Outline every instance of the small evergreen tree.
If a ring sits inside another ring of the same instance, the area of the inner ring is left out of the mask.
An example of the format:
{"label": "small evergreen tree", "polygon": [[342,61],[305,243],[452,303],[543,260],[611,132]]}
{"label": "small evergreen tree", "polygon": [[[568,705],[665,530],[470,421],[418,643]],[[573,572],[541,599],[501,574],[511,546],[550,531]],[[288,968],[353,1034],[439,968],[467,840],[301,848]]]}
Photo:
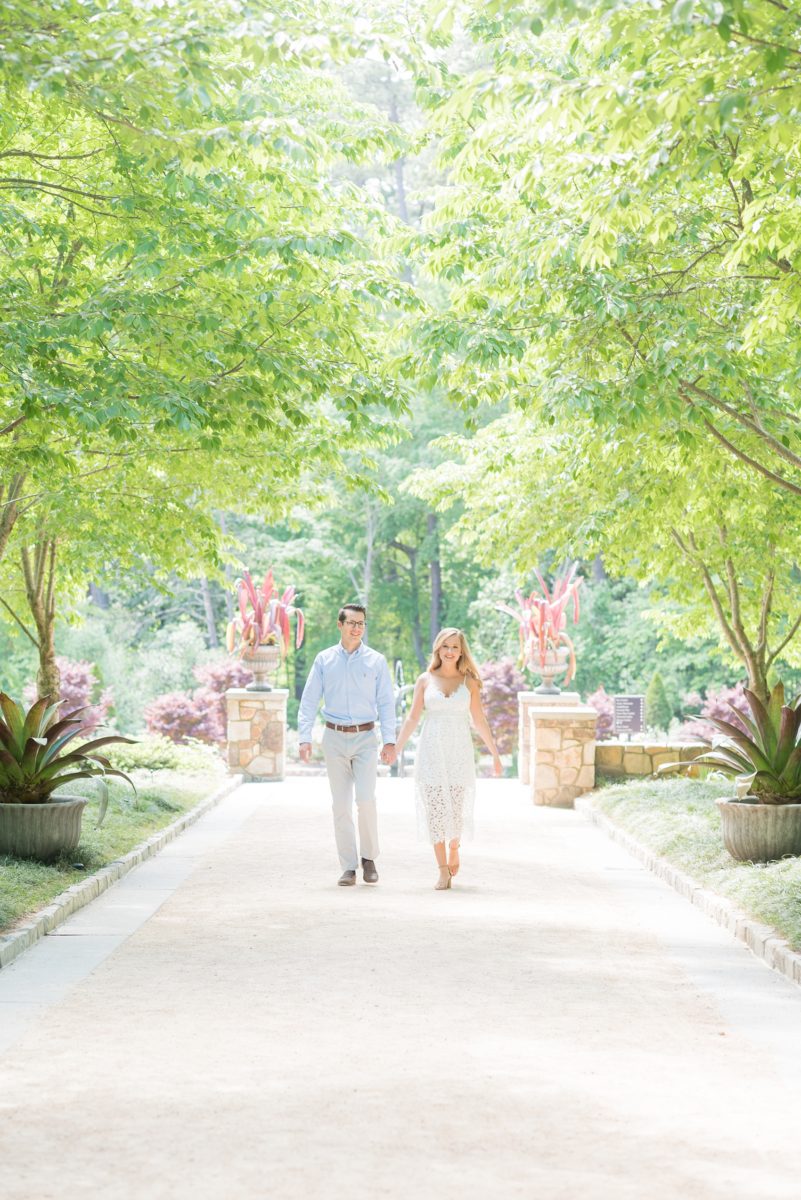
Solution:
{"label": "small evergreen tree", "polygon": [[659,672],[655,670],[646,692],[645,704],[646,726],[664,731],[667,731],[673,715],[672,709],[663,680]]}

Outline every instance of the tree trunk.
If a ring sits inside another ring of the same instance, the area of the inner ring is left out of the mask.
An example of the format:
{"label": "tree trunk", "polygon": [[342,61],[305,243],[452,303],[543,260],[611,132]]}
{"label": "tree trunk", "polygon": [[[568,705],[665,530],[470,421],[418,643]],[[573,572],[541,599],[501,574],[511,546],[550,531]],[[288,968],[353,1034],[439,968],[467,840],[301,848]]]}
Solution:
{"label": "tree trunk", "polygon": [[54,700],[60,698],[61,692],[60,673],[56,661],[54,622],[47,630],[45,641],[40,642],[39,652],[40,662],[39,669],[37,673],[37,692],[39,697],[50,697]]}
{"label": "tree trunk", "polygon": [[[405,224],[410,224],[405,185],[405,158],[400,157],[393,163],[395,181],[398,215]],[[394,90],[390,84],[389,97],[389,115],[394,124],[399,122],[396,98]],[[404,282],[413,283],[413,277],[409,261],[405,258],[401,272]]]}
{"label": "tree trunk", "polygon": [[292,662],[294,674],[294,696],[298,701],[301,699],[306,680],[306,665],[305,644],[302,644],[294,653],[292,657]]}
{"label": "tree trunk", "polygon": [[22,548],[21,555],[27,600],[38,634],[39,669],[37,675],[37,690],[39,698],[48,697],[54,701],[60,699],[60,676],[56,662],[55,645],[55,619],[56,615],[55,596],[57,541],[42,535],[31,551],[26,547]]}
{"label": "tree trunk", "polygon": [[411,632],[414,651],[421,671],[425,668],[427,660],[423,647],[422,634],[420,616],[419,591],[417,572],[417,549],[393,539],[389,544],[403,552],[408,561],[411,615]]}
{"label": "tree trunk", "polygon": [[[404,173],[405,159],[401,157],[394,161],[394,168],[398,214],[405,224],[409,224],[409,217],[406,197]],[[389,117],[392,122],[398,124],[399,120],[396,97],[394,90],[390,84],[389,95]]]}
{"label": "tree trunk", "polygon": [[3,556],[18,516],[18,501],[25,479],[25,475],[19,474],[12,478],[8,486],[0,485],[0,560]]}
{"label": "tree trunk", "polygon": [[200,587],[204,610],[206,626],[207,643],[210,649],[216,649],[220,646],[216,625],[216,620],[211,589],[207,578],[200,578]]}
{"label": "tree trunk", "polygon": [[427,531],[430,544],[430,555],[429,568],[431,589],[430,612],[430,641],[432,645],[443,624],[443,607],[441,565],[439,557],[438,521],[436,513],[428,513],[427,518]]}
{"label": "tree trunk", "polygon": [[365,535],[365,553],[363,577],[363,582],[361,592],[361,602],[369,609],[370,597],[375,550],[375,546],[377,523],[375,510],[372,504],[368,499],[366,512]]}
{"label": "tree trunk", "polygon": [[600,583],[608,580],[608,574],[605,568],[601,554],[600,553],[595,556],[592,565],[592,579],[594,583]]}
{"label": "tree trunk", "polygon": [[96,606],[104,610],[110,609],[110,598],[107,592],[94,583],[90,583],[88,589],[89,600]]}
{"label": "tree trunk", "polygon": [[[225,588],[223,593],[224,601],[226,626],[233,618],[235,609],[233,591],[233,586]],[[221,531],[225,537],[227,534],[227,524],[226,513],[221,511],[215,514]],[[231,581],[230,568],[226,562],[223,569],[226,580]]]}

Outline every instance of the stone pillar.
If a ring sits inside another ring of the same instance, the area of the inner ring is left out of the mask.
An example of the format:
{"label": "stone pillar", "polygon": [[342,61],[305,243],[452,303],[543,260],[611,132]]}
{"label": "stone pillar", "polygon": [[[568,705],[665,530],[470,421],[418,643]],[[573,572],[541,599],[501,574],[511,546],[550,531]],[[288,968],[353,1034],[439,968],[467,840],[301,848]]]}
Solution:
{"label": "stone pillar", "polygon": [[531,783],[530,728],[529,715],[533,707],[574,706],[582,704],[578,692],[562,692],[556,695],[542,695],[532,691],[520,691],[518,695],[519,719],[518,754],[518,778],[525,785]]}
{"label": "stone pillar", "polygon": [[285,766],[288,689],[274,689],[268,692],[250,691],[244,688],[233,688],[226,691],[228,758],[229,770],[243,773],[245,781],[283,780]]}
{"label": "stone pillar", "polygon": [[580,703],[575,705],[534,705],[529,712],[530,732],[530,784],[532,800],[535,804],[562,807],[573,807],[575,797],[593,789],[595,781],[595,743],[597,712],[589,706]]}

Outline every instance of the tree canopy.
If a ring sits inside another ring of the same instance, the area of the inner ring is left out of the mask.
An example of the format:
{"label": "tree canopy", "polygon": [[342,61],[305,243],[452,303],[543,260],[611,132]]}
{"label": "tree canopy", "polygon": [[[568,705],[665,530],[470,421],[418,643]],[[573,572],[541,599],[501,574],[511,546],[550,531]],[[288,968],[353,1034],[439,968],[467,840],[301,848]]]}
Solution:
{"label": "tree canopy", "polygon": [[433,23],[440,36],[461,25],[475,49],[472,68],[454,73],[445,58],[426,65],[421,88],[450,178],[414,250],[421,266],[448,283],[447,304],[432,307],[409,359],[413,370],[435,372],[462,404],[489,397],[556,415],[586,416],[610,432],[660,424],[688,447],[709,442],[790,493],[801,495],[798,410],[799,342],[795,335],[800,304],[798,195],[801,146],[801,23],[787,6],[751,0],[712,4],[699,0],[544,4],[505,0],[492,4],[433,5]]}
{"label": "tree canopy", "polygon": [[387,0],[369,10],[287,0],[280,3],[111,6],[97,0],[5,4],[0,32],[0,333],[0,587],[5,605],[41,645],[43,690],[56,688],[50,585],[63,599],[107,578],[224,580],[226,560],[269,545],[290,569],[318,563],[308,588],[323,610],[334,590],[363,595],[385,612],[387,635],[416,663],[441,622],[475,623],[489,645],[483,589],[504,589],[515,574],[567,553],[658,590],[660,625],[677,637],[715,637],[762,692],[773,662],[795,663],[798,504],[801,497],[799,217],[801,21],[779,0],[461,0],[409,9]]}
{"label": "tree canopy", "polygon": [[372,250],[391,223],[384,207],[334,172],[334,166],[393,145],[393,128],[366,119],[319,64],[329,44],[323,11],[289,3],[282,12],[233,4],[121,9],[82,0],[9,7],[5,29],[0,165],[0,232],[8,268],[0,273],[4,353],[0,373],[0,554],[7,549],[16,524],[20,545],[56,543],[60,587],[95,570],[144,562],[192,571],[220,562],[214,508],[287,512],[302,491],[308,500],[320,491],[320,475],[358,476],[360,455],[386,440],[392,418],[405,410],[404,390],[381,356],[388,315],[414,301],[393,264]]}

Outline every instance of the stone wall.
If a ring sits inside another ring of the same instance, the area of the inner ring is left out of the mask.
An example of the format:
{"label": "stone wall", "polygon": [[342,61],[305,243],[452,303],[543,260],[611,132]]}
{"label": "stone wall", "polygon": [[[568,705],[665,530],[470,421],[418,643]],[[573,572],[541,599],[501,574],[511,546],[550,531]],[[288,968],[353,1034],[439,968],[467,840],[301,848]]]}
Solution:
{"label": "stone wall", "polygon": [[[595,750],[595,766],[598,774],[606,777],[621,778],[628,776],[650,776],[662,765],[674,762],[691,762],[706,749],[703,743],[689,742],[670,744],[643,744],[619,741],[604,741],[597,744]],[[698,769],[689,768],[684,774],[697,775]]]}
{"label": "stone wall", "polygon": [[228,764],[231,771],[242,773],[246,780],[280,780],[284,778],[286,749],[287,706],[288,690],[274,689],[268,692],[251,691],[235,687],[226,691],[227,716]]}
{"label": "stone wall", "polygon": [[529,708],[530,735],[529,740],[529,767],[531,798],[535,804],[562,807],[572,807],[576,797],[592,789],[595,782],[595,738],[597,711],[586,705],[565,703],[550,705],[543,703],[545,696]]}
{"label": "stone wall", "polygon": [[532,766],[531,747],[531,727],[530,712],[547,707],[572,707],[581,706],[582,702],[578,692],[562,692],[555,695],[545,695],[532,691],[521,691],[517,693],[519,717],[518,736],[518,775],[521,782],[527,785],[531,783]]}

